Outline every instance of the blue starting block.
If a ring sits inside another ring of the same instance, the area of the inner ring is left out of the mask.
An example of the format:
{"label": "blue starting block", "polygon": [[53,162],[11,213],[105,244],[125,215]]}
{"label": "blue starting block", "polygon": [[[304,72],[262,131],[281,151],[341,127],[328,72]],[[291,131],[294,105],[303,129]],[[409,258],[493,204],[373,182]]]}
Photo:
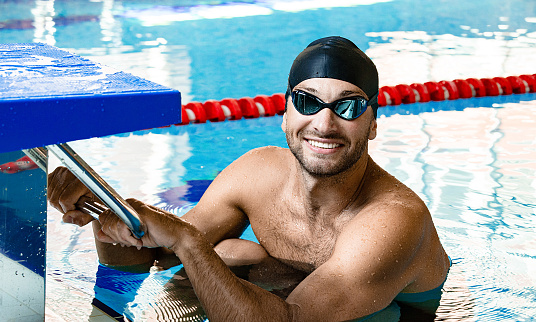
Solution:
{"label": "blue starting block", "polygon": [[0,153],[93,137],[102,136],[180,123],[180,93],[176,91],[135,76],[106,67],[54,47],[42,44],[0,44]]}
{"label": "blue starting block", "polygon": [[40,170],[30,171],[36,167],[22,151],[28,149],[71,141],[163,126],[180,123],[181,96],[179,92],[135,76],[94,63],[87,59],[45,44],[0,44],[0,271],[0,311],[7,320],[20,318],[40,320],[44,319],[46,250],[46,194],[47,180],[46,173]]}

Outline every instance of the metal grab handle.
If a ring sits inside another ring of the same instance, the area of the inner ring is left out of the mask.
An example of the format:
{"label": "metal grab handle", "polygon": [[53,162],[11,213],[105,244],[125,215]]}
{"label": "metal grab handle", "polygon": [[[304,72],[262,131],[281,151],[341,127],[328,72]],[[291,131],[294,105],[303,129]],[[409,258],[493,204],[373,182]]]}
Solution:
{"label": "metal grab handle", "polygon": [[83,196],[75,203],[76,208],[84,213],[88,214],[92,216],[96,219],[98,220],[100,214],[109,209],[106,206],[99,202],[91,199],[89,197]]}
{"label": "metal grab handle", "polygon": [[[84,196],[83,195],[75,205],[79,210],[94,217],[94,218],[98,220],[98,216],[106,210],[108,210],[108,208],[100,203],[89,198]],[[47,172],[47,150],[42,147],[23,150],[24,153],[29,156],[35,164],[44,171]]]}
{"label": "metal grab handle", "polygon": [[[105,206],[90,200],[83,200],[77,203],[77,207],[82,211],[98,218],[98,214],[102,213],[107,207],[113,211],[127,226],[136,237],[140,238],[144,235],[139,218],[135,210],[110,186],[76,153],[67,144],[47,145],[48,150],[55,154],[68,169],[95,195],[103,202]],[[38,166],[46,171],[47,155],[44,148],[32,148],[24,151]]]}

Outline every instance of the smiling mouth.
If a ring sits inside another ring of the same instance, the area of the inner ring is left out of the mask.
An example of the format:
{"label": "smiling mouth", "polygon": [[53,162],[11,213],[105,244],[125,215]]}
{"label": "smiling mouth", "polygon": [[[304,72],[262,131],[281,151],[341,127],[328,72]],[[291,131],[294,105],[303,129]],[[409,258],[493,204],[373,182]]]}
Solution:
{"label": "smiling mouth", "polygon": [[308,143],[312,146],[317,148],[326,149],[333,149],[341,146],[341,144],[335,143],[328,143],[311,140],[307,140]]}

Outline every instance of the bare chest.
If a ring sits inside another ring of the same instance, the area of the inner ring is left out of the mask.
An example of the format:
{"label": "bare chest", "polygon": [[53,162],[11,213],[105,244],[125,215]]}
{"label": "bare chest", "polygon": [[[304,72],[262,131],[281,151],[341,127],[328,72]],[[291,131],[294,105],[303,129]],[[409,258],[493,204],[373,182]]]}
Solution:
{"label": "bare chest", "polygon": [[252,227],[259,241],[271,256],[299,270],[310,273],[328,260],[331,256],[336,243],[339,232],[333,225],[316,222],[307,219],[306,216],[291,209],[274,207],[269,214],[262,215],[260,220],[251,222]]}

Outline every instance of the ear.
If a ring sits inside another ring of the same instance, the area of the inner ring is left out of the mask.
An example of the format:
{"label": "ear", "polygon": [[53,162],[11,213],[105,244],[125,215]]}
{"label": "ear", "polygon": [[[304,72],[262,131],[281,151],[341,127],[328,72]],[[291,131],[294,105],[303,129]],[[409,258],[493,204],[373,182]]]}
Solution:
{"label": "ear", "polygon": [[377,123],[376,118],[373,118],[371,121],[371,125],[368,139],[371,140],[375,139],[375,138],[377,134]]}
{"label": "ear", "polygon": [[287,113],[285,110],[285,113],[283,115],[283,121],[282,119],[281,129],[284,131],[282,132],[286,132],[286,125],[287,117]]}

